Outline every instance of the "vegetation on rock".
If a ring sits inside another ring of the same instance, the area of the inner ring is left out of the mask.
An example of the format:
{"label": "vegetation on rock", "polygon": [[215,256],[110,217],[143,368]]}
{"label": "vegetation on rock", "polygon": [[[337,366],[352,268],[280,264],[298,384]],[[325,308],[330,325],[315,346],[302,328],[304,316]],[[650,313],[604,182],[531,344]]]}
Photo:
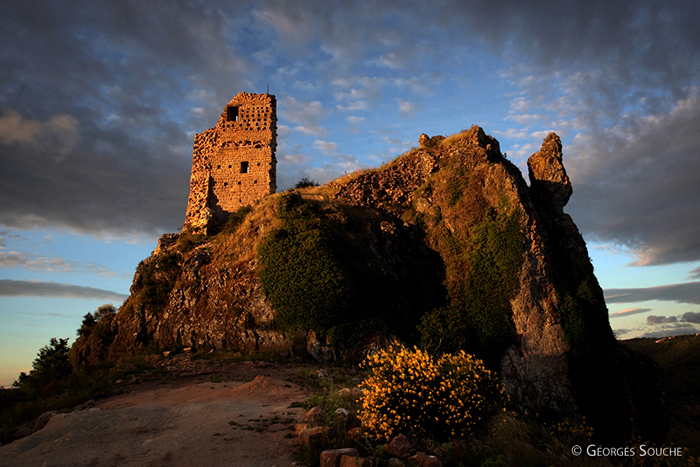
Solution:
{"label": "vegetation on rock", "polygon": [[[299,330],[313,330],[328,338],[334,347],[349,349],[356,347],[370,335],[380,331],[393,333],[410,338],[420,316],[424,313],[423,302],[437,295],[434,290],[421,300],[411,301],[405,293],[411,289],[411,276],[425,274],[425,267],[411,271],[395,271],[388,262],[376,254],[362,232],[351,228],[347,215],[341,212],[324,213],[320,206],[306,202],[299,195],[291,193],[280,197],[277,206],[277,215],[282,221],[281,226],[269,232],[258,245],[259,275],[264,292],[277,312],[276,321],[282,329],[293,333]],[[426,278],[422,288],[442,288],[434,279]],[[345,227],[332,217],[344,219]]]}
{"label": "vegetation on rock", "polygon": [[447,271],[449,306],[434,311],[424,316],[421,323],[422,343],[425,348],[449,352],[465,349],[476,353],[496,365],[515,336],[510,300],[517,290],[519,273],[523,258],[523,241],[518,212],[488,210],[481,222],[465,232],[456,230],[450,234],[432,229],[429,234],[440,247]]}

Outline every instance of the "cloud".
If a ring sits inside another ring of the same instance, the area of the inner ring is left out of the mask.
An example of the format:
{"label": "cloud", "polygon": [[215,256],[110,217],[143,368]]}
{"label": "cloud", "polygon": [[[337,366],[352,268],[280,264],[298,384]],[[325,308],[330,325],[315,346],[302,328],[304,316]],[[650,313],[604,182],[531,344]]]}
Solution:
{"label": "cloud", "polygon": [[700,304],[700,281],[683,283],[643,288],[631,288],[609,289],[604,290],[605,300],[608,303],[626,303],[643,302],[652,300],[671,301],[681,303]]}
{"label": "cloud", "polygon": [[668,324],[672,324],[677,322],[677,318],[674,316],[669,317],[649,315],[646,319],[646,323],[649,325]]}
{"label": "cloud", "polygon": [[416,114],[418,110],[418,106],[414,103],[410,102],[400,99],[397,100],[399,107],[399,112],[400,116],[405,117],[410,117]]}
{"label": "cloud", "polygon": [[115,272],[100,264],[85,262],[81,262],[54,257],[45,257],[30,253],[23,253],[15,251],[0,251],[0,267],[7,268],[11,268],[18,267],[33,270],[38,270],[50,272],[80,272],[112,277],[116,276]]}
{"label": "cloud", "polygon": [[334,95],[336,100],[342,102],[342,104],[337,104],[336,108],[342,111],[356,111],[367,110],[382,98],[382,88],[386,84],[387,80],[381,77],[358,76],[337,78],[332,81],[333,86],[337,89]]}
{"label": "cloud", "polygon": [[657,338],[670,337],[697,333],[698,331],[696,328],[689,325],[681,325],[677,326],[670,326],[663,328],[655,329],[651,331],[646,332],[640,337],[651,338]]}
{"label": "cloud", "polygon": [[45,122],[25,119],[15,110],[9,108],[4,115],[0,116],[0,144],[27,146],[35,150],[51,151],[59,158],[67,154],[73,150],[79,140],[79,132],[77,120],[69,115],[62,114],[54,116]]}
{"label": "cloud", "polygon": [[278,102],[278,110],[281,119],[288,120],[297,124],[293,129],[309,135],[316,135],[325,134],[327,131],[320,123],[328,112],[319,101],[302,101],[290,96],[287,96]]}
{"label": "cloud", "polygon": [[637,265],[662,264],[700,260],[700,225],[695,220],[700,218],[700,188],[694,175],[700,172],[700,133],[696,132],[700,124],[700,94],[679,102],[670,112],[635,118],[624,127],[615,127],[602,133],[578,137],[573,148],[574,156],[568,160],[565,153],[565,163],[570,170],[575,194],[568,209],[576,213],[577,223],[589,238],[604,242],[616,243],[637,251]]}
{"label": "cloud", "polygon": [[327,159],[322,163],[324,175],[319,178],[325,181],[331,180],[326,178],[326,174],[336,172],[336,177],[344,173],[356,170],[362,166],[360,162],[351,154],[346,154],[338,152],[338,147],[337,143],[320,140],[316,140],[313,145],[313,147],[322,153]]}
{"label": "cloud", "polygon": [[329,142],[321,140],[316,140],[313,145],[313,146],[325,155],[330,156],[337,154],[338,145],[333,142]]}
{"label": "cloud", "polygon": [[0,282],[0,296],[13,297],[17,296],[40,297],[52,297],[76,299],[102,299],[117,302],[123,302],[129,295],[119,294],[111,291],[89,287],[79,286],[50,282],[39,282],[1,279]]}
{"label": "cloud", "polygon": [[399,3],[394,0],[354,3],[320,0],[196,3],[159,1],[98,3],[79,0],[54,8],[36,8],[32,2],[14,2],[3,8],[0,96],[0,224],[21,228],[57,226],[88,233],[159,233],[181,227],[186,207],[193,135],[211,127],[233,91],[262,92],[266,82],[285,93],[301,93],[278,99],[280,124],[291,129],[289,137],[340,140],[329,125],[335,112],[392,111],[398,91],[404,92],[402,115],[411,115],[428,94],[446,98],[438,83],[453,83],[451,74],[490,73],[497,79],[511,79],[509,136],[521,138],[517,158],[541,144],[523,137],[551,129],[574,138],[565,148],[565,160],[576,191],[568,207],[587,239],[615,242],[639,251],[639,263],[659,264],[700,259],[698,215],[700,193],[691,175],[698,172],[700,105],[697,94],[700,48],[699,9],[676,3],[647,0],[631,3],[596,0],[584,3],[566,0],[445,2],[438,9],[428,2]]}
{"label": "cloud", "polygon": [[[36,8],[30,3],[18,2],[3,9],[3,24],[12,26],[0,28],[0,41],[3,45],[0,80],[0,157],[4,164],[0,174],[0,224],[17,228],[60,227],[84,233],[108,233],[127,236],[136,233],[156,234],[181,227],[186,206],[193,134],[212,126],[212,118],[231,97],[230,89],[245,89],[245,74],[251,68],[246,58],[231,55],[227,38],[236,21],[218,13],[217,8],[179,4],[166,8],[159,2],[144,4],[125,2],[101,5],[78,0],[60,8]],[[189,112],[194,108],[203,108],[203,113]]]}
{"label": "cloud", "polygon": [[609,313],[609,318],[615,318],[627,316],[644,313],[651,311],[651,308],[629,308],[617,312]]}
{"label": "cloud", "polygon": [[700,313],[696,312],[685,312],[681,317],[680,321],[692,323],[700,324]]}
{"label": "cloud", "polygon": [[649,315],[645,323],[653,329],[644,333],[641,337],[667,337],[688,334],[693,334],[698,332],[697,328],[692,323],[680,321],[677,316],[669,316],[671,317]]}

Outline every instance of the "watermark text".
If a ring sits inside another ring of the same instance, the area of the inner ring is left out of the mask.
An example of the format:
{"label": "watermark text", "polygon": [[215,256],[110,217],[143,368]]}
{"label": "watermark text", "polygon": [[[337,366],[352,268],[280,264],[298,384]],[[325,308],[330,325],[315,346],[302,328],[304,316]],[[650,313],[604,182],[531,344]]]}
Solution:
{"label": "watermark text", "polygon": [[634,447],[627,446],[625,447],[605,447],[592,444],[585,447],[574,445],[571,450],[573,456],[579,456],[584,453],[590,457],[682,457],[684,448],[673,446],[674,447],[664,446],[658,447],[644,444]]}

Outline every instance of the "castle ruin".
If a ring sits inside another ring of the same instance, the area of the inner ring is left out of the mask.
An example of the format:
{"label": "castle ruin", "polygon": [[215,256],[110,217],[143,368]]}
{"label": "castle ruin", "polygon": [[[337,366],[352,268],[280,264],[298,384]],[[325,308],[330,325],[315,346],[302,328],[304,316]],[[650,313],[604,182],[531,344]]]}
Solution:
{"label": "castle ruin", "polygon": [[276,191],[276,99],[274,95],[262,94],[238,93],[225,107],[215,127],[195,135],[193,151],[193,161],[188,204],[184,229],[210,234],[225,222],[229,214]]}

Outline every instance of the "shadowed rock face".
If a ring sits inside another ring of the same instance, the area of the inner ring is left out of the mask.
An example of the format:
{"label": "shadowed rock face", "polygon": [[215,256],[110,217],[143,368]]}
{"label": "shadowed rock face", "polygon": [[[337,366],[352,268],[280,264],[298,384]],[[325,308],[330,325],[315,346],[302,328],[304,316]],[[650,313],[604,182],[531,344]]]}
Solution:
{"label": "shadowed rock face", "polygon": [[[650,370],[636,366],[632,358],[620,353],[609,323],[603,293],[593,273],[584,240],[572,220],[563,210],[573,191],[563,164],[562,143],[554,132],[547,136],[540,151],[528,159],[530,186],[526,184],[519,169],[501,154],[498,142],[477,126],[450,138],[421,136],[420,146],[380,168],[353,174],[323,186],[270,196],[257,203],[241,221],[215,236],[194,238],[189,232],[163,238],[157,250],[137,268],[131,295],[111,322],[111,335],[99,345],[86,345],[87,335],[75,342],[83,361],[96,361],[90,352],[117,359],[147,346],[211,348],[246,351],[272,349],[295,353],[313,347],[315,356],[337,356],[352,349],[330,349],[326,338],[362,328],[364,338],[397,335],[436,351],[466,350],[484,359],[491,368],[498,370],[513,401],[523,409],[578,418],[581,414],[610,441],[628,435],[634,425],[652,425],[634,408],[654,405],[655,391],[629,391],[630,377],[639,383]],[[301,319],[312,306],[282,267],[306,281],[318,297],[332,297],[345,311],[326,320],[322,313],[315,318],[325,329],[284,329],[276,319],[281,312]],[[304,274],[308,268],[288,268],[296,257],[274,243],[284,241],[305,258],[321,258],[347,279],[347,301],[335,289],[315,290],[328,285]],[[311,236],[306,226],[320,235],[313,247],[319,251],[305,251],[305,241],[290,241],[290,236]],[[358,254],[323,245],[327,238],[340,240]],[[376,284],[369,284],[357,265],[371,265]],[[366,297],[370,287],[381,302],[368,304]],[[291,279],[288,289],[264,282]],[[272,262],[260,253],[283,255]]]}

